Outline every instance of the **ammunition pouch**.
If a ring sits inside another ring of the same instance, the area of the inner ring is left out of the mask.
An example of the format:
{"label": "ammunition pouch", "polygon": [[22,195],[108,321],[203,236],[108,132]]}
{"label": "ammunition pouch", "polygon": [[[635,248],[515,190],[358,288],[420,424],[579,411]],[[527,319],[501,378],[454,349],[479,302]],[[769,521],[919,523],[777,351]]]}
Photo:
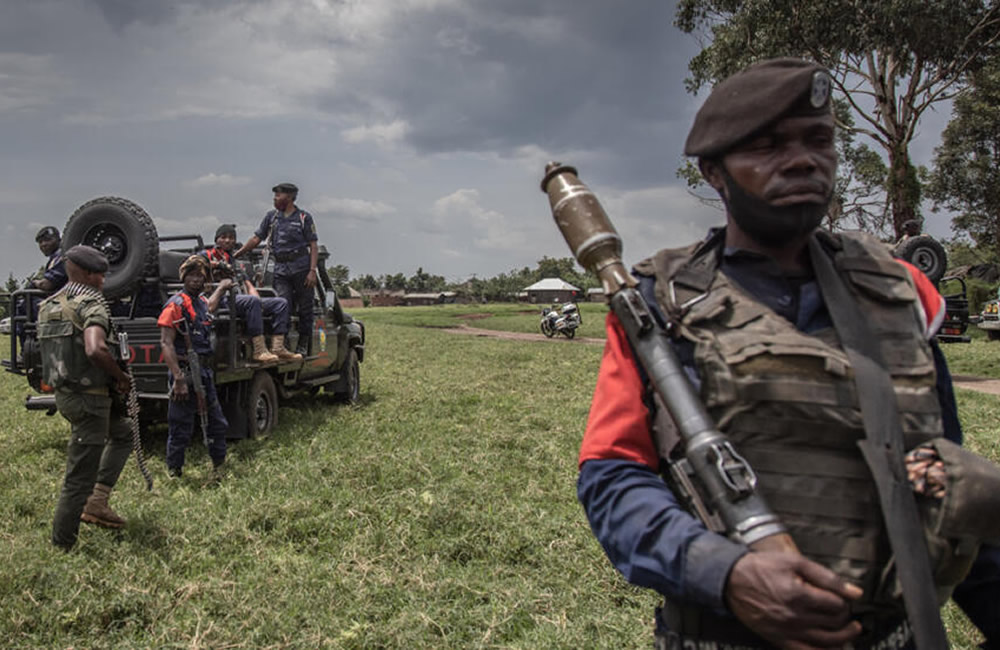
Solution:
{"label": "ammunition pouch", "polygon": [[945,494],[941,499],[918,497],[933,569],[938,599],[943,604],[950,596],[952,591],[965,577],[976,558],[981,542],[994,543],[1000,542],[1000,522],[996,515],[1000,508],[1000,467],[944,438],[936,438],[919,445],[934,448],[944,464],[947,483]]}

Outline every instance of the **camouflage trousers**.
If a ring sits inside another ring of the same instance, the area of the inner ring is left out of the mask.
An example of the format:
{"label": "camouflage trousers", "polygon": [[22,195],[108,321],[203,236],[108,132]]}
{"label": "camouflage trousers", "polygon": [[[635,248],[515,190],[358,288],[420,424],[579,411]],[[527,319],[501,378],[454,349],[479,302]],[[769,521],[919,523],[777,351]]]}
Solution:
{"label": "camouflage trousers", "polygon": [[52,543],[68,550],[77,540],[82,510],[96,482],[114,487],[131,452],[131,435],[128,421],[121,404],[104,395],[60,391],[55,394],[58,412],[71,424],[71,434],[67,450],[67,463],[65,475],[53,522]]}

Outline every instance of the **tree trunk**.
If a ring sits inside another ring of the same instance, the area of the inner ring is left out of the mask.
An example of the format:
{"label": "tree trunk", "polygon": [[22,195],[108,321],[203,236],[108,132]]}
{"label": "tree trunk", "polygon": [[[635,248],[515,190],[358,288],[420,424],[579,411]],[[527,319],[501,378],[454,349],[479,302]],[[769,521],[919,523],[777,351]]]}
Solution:
{"label": "tree trunk", "polygon": [[915,167],[911,164],[907,145],[903,143],[898,143],[889,150],[889,175],[887,185],[895,235],[897,239],[903,235],[902,224],[906,221],[919,218],[920,186]]}

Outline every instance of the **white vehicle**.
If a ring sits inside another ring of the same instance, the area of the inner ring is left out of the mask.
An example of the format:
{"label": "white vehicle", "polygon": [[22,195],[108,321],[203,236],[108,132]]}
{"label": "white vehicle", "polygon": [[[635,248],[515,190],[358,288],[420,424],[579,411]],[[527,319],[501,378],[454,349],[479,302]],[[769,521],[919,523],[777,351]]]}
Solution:
{"label": "white vehicle", "polygon": [[11,317],[4,317],[0,322],[0,334],[5,334],[9,335],[11,332]]}

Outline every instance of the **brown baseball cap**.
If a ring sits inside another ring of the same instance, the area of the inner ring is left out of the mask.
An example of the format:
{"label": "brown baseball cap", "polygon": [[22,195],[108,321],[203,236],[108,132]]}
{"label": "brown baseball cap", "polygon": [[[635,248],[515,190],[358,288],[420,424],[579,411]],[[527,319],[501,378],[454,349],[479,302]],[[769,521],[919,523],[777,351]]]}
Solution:
{"label": "brown baseball cap", "polygon": [[830,113],[831,78],[826,68],[814,62],[795,58],[778,58],[757,62],[717,84],[698,112],[685,144],[685,155],[709,158],[722,154],[767,126],[784,117],[803,115],[820,115]]}

